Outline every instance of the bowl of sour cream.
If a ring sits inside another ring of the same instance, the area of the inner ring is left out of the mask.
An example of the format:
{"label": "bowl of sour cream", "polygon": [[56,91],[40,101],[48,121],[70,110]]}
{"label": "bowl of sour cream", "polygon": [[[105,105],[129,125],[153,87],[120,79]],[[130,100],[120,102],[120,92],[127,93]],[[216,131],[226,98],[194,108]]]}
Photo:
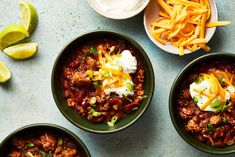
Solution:
{"label": "bowl of sour cream", "polygon": [[150,0],[87,0],[87,1],[89,4],[95,11],[103,16],[104,16],[111,19],[126,19],[134,16],[140,13],[148,4]]}

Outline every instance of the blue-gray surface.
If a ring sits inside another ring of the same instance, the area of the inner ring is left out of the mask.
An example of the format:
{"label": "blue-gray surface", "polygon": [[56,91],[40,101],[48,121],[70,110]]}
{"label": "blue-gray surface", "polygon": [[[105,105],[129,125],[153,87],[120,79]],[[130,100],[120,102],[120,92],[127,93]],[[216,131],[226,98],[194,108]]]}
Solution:
{"label": "blue-gray surface", "polygon": [[[105,18],[99,15],[89,7],[85,0],[29,0],[34,4],[38,11],[39,15],[39,24],[31,40],[39,44],[39,50],[37,54],[34,58],[23,61],[15,61],[0,53],[0,60],[4,61],[12,72],[12,79],[6,85],[0,85],[0,142],[10,133],[16,129],[27,124],[43,122],[54,123],[65,127],[71,130],[83,140],[94,157],[134,157],[138,156],[161,157],[183,157],[214,156],[199,151],[195,149],[182,140],[175,130],[171,122],[168,110],[168,97],[171,86],[174,79],[180,70],[190,61],[206,53],[199,52],[182,57],[166,53],[159,49],[150,41],[145,32],[143,25],[143,13],[131,19],[118,21]],[[89,133],[77,128],[65,119],[55,105],[51,92],[51,88],[50,77],[53,64],[56,57],[65,44],[77,36],[87,31],[95,30],[97,29],[105,29],[118,31],[135,39],[145,49],[153,63],[156,81],[154,97],[150,107],[144,115],[132,126],[118,133],[103,135]],[[209,44],[213,51],[219,51],[235,53],[235,36],[235,27],[233,22],[230,26],[218,28],[215,35]],[[18,0],[1,0],[0,5],[0,30],[9,24],[18,22]],[[218,6],[219,16],[219,20],[235,20],[235,1],[229,0],[216,0]]]}

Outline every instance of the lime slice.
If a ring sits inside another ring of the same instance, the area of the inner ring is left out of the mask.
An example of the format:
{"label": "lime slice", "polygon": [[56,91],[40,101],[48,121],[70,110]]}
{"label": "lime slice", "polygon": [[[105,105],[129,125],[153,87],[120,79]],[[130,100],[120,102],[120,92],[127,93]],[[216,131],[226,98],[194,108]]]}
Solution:
{"label": "lime slice", "polygon": [[38,17],[37,12],[33,5],[28,2],[25,2],[21,1],[20,4],[20,24],[21,24],[27,29],[30,34],[33,32],[36,27],[36,26],[38,22]]}
{"label": "lime slice", "polygon": [[0,31],[0,50],[1,50],[25,38],[29,36],[28,32],[27,31],[22,25],[18,24],[11,24],[5,28],[1,33]]}
{"label": "lime slice", "polygon": [[0,83],[6,82],[7,81],[11,78],[11,74],[6,65],[1,61],[0,62]]}
{"label": "lime slice", "polygon": [[16,45],[15,45],[7,48],[3,50],[4,53],[10,57],[14,59],[26,59],[31,57],[37,52],[38,44],[36,43],[24,43]]}

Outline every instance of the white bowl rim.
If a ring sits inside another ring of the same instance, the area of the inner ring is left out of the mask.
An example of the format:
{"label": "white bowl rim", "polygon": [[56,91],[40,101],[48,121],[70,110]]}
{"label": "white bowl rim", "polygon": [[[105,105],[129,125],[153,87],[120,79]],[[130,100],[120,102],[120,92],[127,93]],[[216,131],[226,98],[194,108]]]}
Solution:
{"label": "white bowl rim", "polygon": [[[152,0],[150,0],[149,5],[146,7],[143,20],[145,31],[148,36],[150,39],[156,46],[169,53],[179,55],[179,50],[177,47],[173,46],[171,47],[176,47],[174,48],[178,50],[178,51],[173,51],[167,47],[167,46],[160,43],[155,39],[153,38],[148,29],[147,21],[146,19],[147,9],[151,3]],[[213,12],[213,13],[215,17],[215,21],[218,21],[218,10],[215,0],[209,0],[211,3],[212,5],[213,3],[214,9],[210,11]],[[216,29],[216,27],[211,27],[213,28],[206,28],[211,30],[210,31],[211,33],[207,36],[205,37],[207,41],[207,43],[209,42],[215,33]],[[184,50],[184,54],[189,54],[193,52],[193,51],[186,49]],[[196,51],[200,49],[199,47]]]}
{"label": "white bowl rim", "polygon": [[101,15],[108,18],[113,19],[119,20],[126,19],[130,18],[138,14],[144,9],[145,9],[148,4],[149,4],[150,0],[143,0],[146,2],[144,3],[143,3],[141,7],[140,7],[134,11],[130,11],[129,13],[123,14],[122,15],[124,16],[116,16],[116,15],[109,12],[105,12],[100,9],[94,5],[93,1],[95,0],[86,0],[88,4],[89,4],[91,8]]}

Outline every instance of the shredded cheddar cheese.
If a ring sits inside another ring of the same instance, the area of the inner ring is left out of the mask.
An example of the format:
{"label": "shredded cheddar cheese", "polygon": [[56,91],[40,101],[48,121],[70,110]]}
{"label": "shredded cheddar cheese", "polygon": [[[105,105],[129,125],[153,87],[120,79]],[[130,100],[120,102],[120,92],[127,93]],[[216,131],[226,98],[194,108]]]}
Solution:
{"label": "shredded cheddar cheese", "polygon": [[[201,77],[205,80],[210,83],[210,88],[211,86],[209,93],[207,93],[204,91],[200,91],[196,89],[192,89],[196,92],[202,94],[202,95],[207,97],[208,99],[200,108],[201,110],[205,110],[212,102],[215,98],[219,96],[221,102],[226,102],[226,95],[227,87],[229,86],[233,86],[234,76],[234,75],[228,72],[226,72],[219,70],[215,70],[213,69],[208,72],[211,74],[203,74]],[[235,99],[235,94],[231,92],[230,93],[230,98],[233,102]],[[219,82],[218,78],[221,78],[219,77],[223,78],[222,80],[225,86],[226,87],[222,87],[221,83]]]}
{"label": "shredded cheddar cheese", "polygon": [[179,48],[179,55],[184,55],[184,49],[188,49],[192,51],[196,51],[199,47],[207,52],[211,49],[206,45],[206,41],[205,37],[206,29],[211,27],[222,26],[230,24],[230,21],[220,21],[208,23],[208,21],[211,15],[211,9],[208,0],[156,0],[159,5],[160,5],[161,9],[159,13],[160,17],[156,21],[151,23],[152,35],[157,41],[164,45],[168,42],[175,46]]}
{"label": "shredded cheddar cheese", "polygon": [[[121,96],[123,95],[125,96],[134,94],[133,87],[134,85],[130,73],[133,73],[136,69],[136,65],[130,64],[131,63],[133,63],[133,59],[131,62],[131,59],[128,60],[130,63],[126,63],[124,67],[122,64],[123,60],[123,58],[133,57],[130,52],[130,51],[126,50],[121,53],[122,54],[111,55],[107,52],[103,46],[99,46],[97,47],[98,53],[98,58],[100,66],[99,70],[94,72],[88,71],[87,72],[88,75],[91,75],[92,72],[92,77],[89,77],[94,81],[98,81],[102,82],[102,84],[99,90],[96,91],[101,92],[107,94],[108,94],[112,92],[115,92]],[[126,66],[126,65],[128,64],[129,65],[128,70]],[[136,61],[135,57],[134,60]],[[130,55],[132,56],[127,56]]]}

